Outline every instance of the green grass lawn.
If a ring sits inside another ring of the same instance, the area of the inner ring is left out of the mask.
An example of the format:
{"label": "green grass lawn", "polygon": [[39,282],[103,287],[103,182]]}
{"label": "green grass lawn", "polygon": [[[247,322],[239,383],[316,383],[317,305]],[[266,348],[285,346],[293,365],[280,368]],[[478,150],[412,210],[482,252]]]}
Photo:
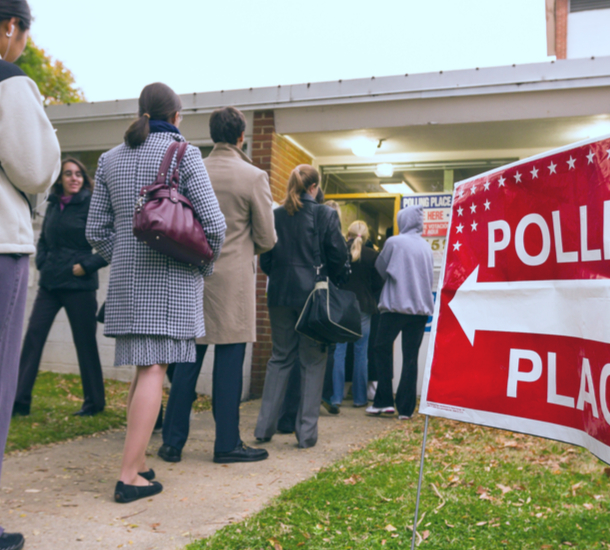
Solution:
{"label": "green grass lawn", "polygon": [[[603,464],[587,451],[551,441],[431,417],[421,502],[418,544],[420,548],[437,549],[593,549],[610,548],[610,528],[608,483]],[[263,549],[267,550],[318,549],[396,549],[410,548],[424,419],[418,416],[414,421],[400,422],[379,418],[394,427],[384,436],[308,480],[286,491],[268,507],[248,520],[224,528],[210,538],[191,544],[188,550]]]}
{"label": "green grass lawn", "polygon": [[[25,417],[17,416],[12,419],[6,448],[7,452],[29,449],[33,447],[67,440],[125,426],[125,412],[129,384],[112,380],[105,380],[105,386],[107,406],[103,412],[93,417],[75,417],[71,415],[81,408],[83,399],[80,376],[60,374],[49,372],[40,372],[34,388],[31,414]],[[193,407],[195,411],[207,410],[211,407],[208,397],[200,396]],[[167,400],[167,391],[163,399]]]}

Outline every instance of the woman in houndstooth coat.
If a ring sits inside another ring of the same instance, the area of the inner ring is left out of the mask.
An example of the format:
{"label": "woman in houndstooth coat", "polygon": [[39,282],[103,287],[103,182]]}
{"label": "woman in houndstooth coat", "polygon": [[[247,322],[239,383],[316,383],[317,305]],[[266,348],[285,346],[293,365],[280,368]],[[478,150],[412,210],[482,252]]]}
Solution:
{"label": "woman in houndstooth coat", "polygon": [[[128,502],[160,492],[162,488],[158,482],[151,482],[155,472],[145,469],[145,452],[160,406],[163,380],[168,363],[195,362],[195,339],[205,335],[203,308],[203,277],[212,274],[213,264],[200,268],[179,262],[150,248],[135,238],[132,231],[134,208],[141,188],[154,181],[165,153],[172,141],[185,141],[177,127],[181,119],[181,100],[167,85],[156,83],[145,87],[139,99],[139,119],[131,125],[125,136],[126,143],[115,148],[100,157],[86,231],[89,242],[112,266],[106,303],[104,335],[116,338],[115,365],[137,365],[136,375],[130,391],[127,410],[128,424],[121,476],[115,492],[115,499],[120,502]],[[205,231],[209,244],[217,258],[224,240],[226,225],[198,149],[189,145],[181,164],[179,192],[189,199]]]}

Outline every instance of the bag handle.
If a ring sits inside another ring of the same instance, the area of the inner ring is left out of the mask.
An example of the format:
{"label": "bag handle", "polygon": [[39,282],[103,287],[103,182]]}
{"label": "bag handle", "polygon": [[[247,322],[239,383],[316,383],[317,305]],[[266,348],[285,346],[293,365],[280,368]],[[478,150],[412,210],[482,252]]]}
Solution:
{"label": "bag handle", "polygon": [[[178,193],[177,191],[179,182],[179,168],[182,160],[188,147],[188,142],[181,142],[173,141],[169,146],[162,161],[156,178],[152,185],[148,186],[143,186],[140,191],[139,196],[135,206],[137,212],[140,212],[146,199],[146,195],[150,192],[161,187],[168,187],[170,190],[170,199],[175,203],[179,202]],[[170,178],[168,173],[175,151],[178,150],[176,166]]]}
{"label": "bag handle", "polygon": [[170,181],[169,186],[177,189],[179,182],[179,172],[180,164],[186,152],[188,146],[188,142],[179,142],[178,149],[176,157],[176,165]]}
{"label": "bag handle", "polygon": [[315,263],[314,268],[316,272],[317,277],[320,278],[320,273],[324,265],[321,255],[320,237],[319,228],[319,216],[318,214],[321,209],[321,205],[316,204],[314,208],[313,216],[314,226],[314,261]]}
{"label": "bag handle", "polygon": [[156,178],[153,185],[160,184],[167,184],[168,176],[168,171],[170,166],[175,152],[179,145],[179,143],[174,140],[169,146],[166,152],[161,164]]}

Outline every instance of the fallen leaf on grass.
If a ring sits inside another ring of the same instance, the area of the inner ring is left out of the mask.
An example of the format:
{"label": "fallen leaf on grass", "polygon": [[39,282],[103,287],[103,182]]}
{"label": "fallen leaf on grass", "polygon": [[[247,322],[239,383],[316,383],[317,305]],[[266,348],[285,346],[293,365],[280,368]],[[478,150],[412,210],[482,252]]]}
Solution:
{"label": "fallen leaf on grass", "polygon": [[430,532],[429,530],[425,530],[422,534],[422,539],[425,540],[430,537]]}
{"label": "fallen leaf on grass", "polygon": [[360,476],[356,474],[354,474],[348,478],[343,480],[343,483],[347,484],[354,485],[363,478]]}
{"label": "fallen leaf on grass", "polygon": [[444,521],[447,526],[451,528],[454,528],[455,526],[451,524],[448,523],[446,519]]}
{"label": "fallen leaf on grass", "polygon": [[579,482],[571,486],[572,494],[575,498],[576,495],[576,491],[583,485],[583,482]]}
{"label": "fallen leaf on grass", "polygon": [[392,532],[397,530],[397,528],[390,524],[389,524],[385,526],[384,529],[389,532]]}
{"label": "fallen leaf on grass", "polygon": [[487,490],[483,487],[481,486],[477,488],[476,492],[480,495],[478,499],[485,500],[492,500],[492,497],[488,495]]}
{"label": "fallen leaf on grass", "polygon": [[604,468],[604,474],[608,477],[610,477],[610,469],[609,467],[605,467],[607,468]]}
{"label": "fallen leaf on grass", "polygon": [[448,477],[449,486],[450,485],[456,485],[458,484],[460,480],[459,476],[452,474]]}
{"label": "fallen leaf on grass", "polygon": [[272,538],[268,540],[268,541],[273,548],[275,550],[283,550],[283,549],[279,542],[275,539]]}
{"label": "fallen leaf on grass", "polygon": [[484,521],[476,523],[476,526],[483,526],[487,524],[487,521]]}
{"label": "fallen leaf on grass", "polygon": [[496,487],[502,491],[502,495],[504,495],[507,493],[512,491],[511,487],[503,485],[504,484],[496,484]]}
{"label": "fallen leaf on grass", "polygon": [[584,503],[583,506],[585,508],[588,510],[590,510],[594,508],[594,505],[589,503]]}

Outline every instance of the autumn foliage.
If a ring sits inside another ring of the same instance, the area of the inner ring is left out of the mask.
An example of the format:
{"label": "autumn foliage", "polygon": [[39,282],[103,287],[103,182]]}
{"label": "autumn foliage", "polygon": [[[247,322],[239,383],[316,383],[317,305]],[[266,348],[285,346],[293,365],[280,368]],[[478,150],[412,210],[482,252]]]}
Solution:
{"label": "autumn foliage", "polygon": [[85,102],[84,92],[75,86],[75,79],[73,74],[60,60],[54,60],[41,48],[37,47],[33,41],[29,39],[26,47],[17,64],[38,86],[45,105]]}

